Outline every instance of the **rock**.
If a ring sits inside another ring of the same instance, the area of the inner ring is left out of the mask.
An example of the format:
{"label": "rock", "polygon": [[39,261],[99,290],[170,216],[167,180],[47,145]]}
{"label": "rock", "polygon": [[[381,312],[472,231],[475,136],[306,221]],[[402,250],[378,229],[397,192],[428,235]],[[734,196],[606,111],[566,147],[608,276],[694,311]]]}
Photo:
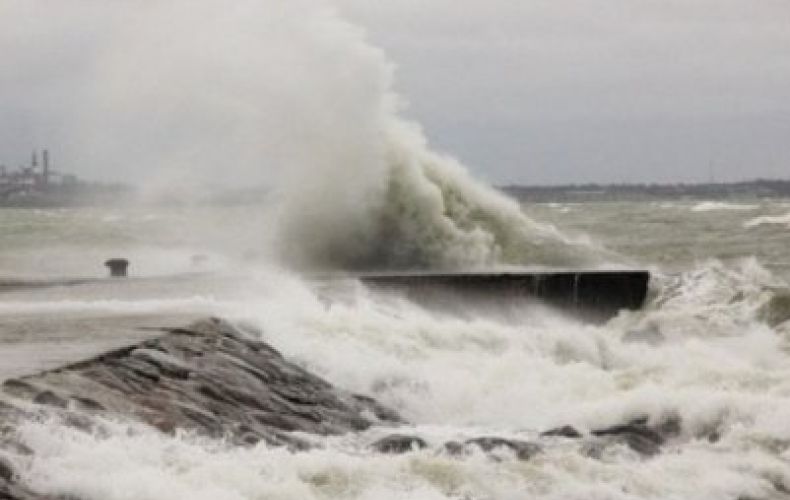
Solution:
{"label": "rock", "polygon": [[557,427],[558,428],[551,429],[540,434],[541,437],[563,437],[572,439],[581,438],[582,434],[573,427],[568,425]]}
{"label": "rock", "polygon": [[520,440],[500,438],[501,437],[480,437],[467,440],[463,443],[452,441],[444,444],[444,448],[447,453],[451,455],[462,455],[468,453],[472,447],[477,448],[484,452],[489,453],[493,452],[498,449],[506,449],[514,453],[519,460],[528,460],[542,451],[542,447],[538,444]]}
{"label": "rock", "polygon": [[654,430],[666,440],[667,439],[679,436],[682,430],[682,421],[680,415],[668,415],[651,428]]}
{"label": "rock", "polygon": [[[291,433],[336,434],[367,429],[370,425],[403,423],[396,412],[379,404],[372,398],[347,392],[289,362],[273,348],[220,320],[212,319],[183,328],[164,330],[164,336],[103,354],[92,359],[35,375],[6,381],[1,385],[7,399],[0,400],[0,449],[10,453],[28,454],[33,452],[17,440],[14,430],[16,421],[49,415],[59,418],[61,424],[92,433],[102,433],[101,421],[93,418],[92,414],[136,419],[169,434],[183,428],[208,436],[227,438],[238,445],[254,445],[262,441],[300,451],[309,447],[307,441]],[[0,457],[0,500],[81,500],[75,497],[51,497],[38,495],[17,482],[11,463]],[[378,443],[383,452],[394,452],[408,441],[410,449],[425,447],[422,439],[404,437]],[[18,404],[20,398],[40,406]]]}
{"label": "rock", "polygon": [[11,482],[13,478],[14,472],[13,474],[13,469],[10,463],[6,458],[0,457],[0,479],[7,482]]}
{"label": "rock", "polygon": [[12,466],[5,458],[0,457],[0,500],[62,500],[36,494],[22,485],[16,483]]}
{"label": "rock", "polygon": [[773,327],[790,324],[790,292],[786,289],[776,289],[770,300],[761,306],[757,313],[758,317]]}
{"label": "rock", "polygon": [[466,451],[463,444],[459,442],[455,441],[450,441],[445,443],[443,447],[446,453],[452,456],[458,456],[464,454]]}
{"label": "rock", "polygon": [[81,397],[73,397],[72,400],[76,406],[82,409],[90,411],[103,411],[104,407],[97,402],[89,398]]}
{"label": "rock", "polygon": [[637,419],[625,424],[621,424],[606,428],[592,431],[593,436],[610,438],[609,443],[620,442],[626,444],[631,449],[644,456],[652,456],[658,454],[665,441],[665,437],[656,429],[647,426],[646,419]]}
{"label": "rock", "polygon": [[366,396],[352,394],[334,387],[326,381],[289,362],[271,347],[246,335],[226,322],[212,319],[183,328],[167,330],[163,336],[104,354],[93,359],[37,375],[6,381],[2,389],[9,395],[29,400],[83,418],[85,411],[135,418],[166,432],[184,429],[215,437],[226,437],[239,444],[253,444],[260,441],[301,450],[307,446],[304,440],[289,434],[294,431],[323,435],[336,434],[367,429],[372,425],[402,423],[397,413]]}
{"label": "rock", "polygon": [[427,444],[422,438],[415,436],[411,436],[394,434],[378,440],[371,445],[372,448],[381,453],[396,454],[401,454],[426,448]]}
{"label": "rock", "polygon": [[53,392],[49,390],[45,390],[36,395],[33,399],[33,402],[39,404],[52,406],[60,408],[66,408],[67,404],[66,400],[60,397]]}

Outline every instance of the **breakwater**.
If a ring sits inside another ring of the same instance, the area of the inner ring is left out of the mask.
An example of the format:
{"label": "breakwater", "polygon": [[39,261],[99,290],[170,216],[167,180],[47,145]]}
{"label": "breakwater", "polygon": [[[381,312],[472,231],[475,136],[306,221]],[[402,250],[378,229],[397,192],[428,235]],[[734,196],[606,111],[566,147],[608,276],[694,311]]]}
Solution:
{"label": "breakwater", "polygon": [[597,321],[607,320],[623,309],[634,310],[642,306],[647,296],[650,274],[646,271],[579,271],[545,272],[411,273],[369,274],[360,276],[361,282],[374,286],[396,289],[419,301],[424,300],[431,301],[446,294],[466,296],[476,299],[500,300],[517,299],[534,299],[582,318]]}

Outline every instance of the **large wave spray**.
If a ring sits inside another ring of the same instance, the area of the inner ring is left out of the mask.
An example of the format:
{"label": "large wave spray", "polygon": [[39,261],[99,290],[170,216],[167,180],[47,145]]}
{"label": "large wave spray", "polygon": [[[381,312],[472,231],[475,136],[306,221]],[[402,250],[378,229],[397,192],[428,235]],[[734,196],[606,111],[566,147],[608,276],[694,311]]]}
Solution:
{"label": "large wave spray", "polygon": [[[342,120],[342,128],[366,125],[350,142],[359,148],[358,153],[341,162],[335,162],[321,169],[302,172],[285,190],[286,207],[281,224],[281,243],[290,259],[310,266],[356,268],[476,268],[500,265],[568,265],[600,262],[607,253],[586,241],[570,239],[550,224],[541,224],[526,216],[515,201],[474,179],[463,165],[452,158],[432,151],[419,125],[399,115],[399,97],[392,91],[392,67],[381,52],[375,52],[378,57],[345,61],[362,65],[372,65],[371,72],[379,75],[371,92],[366,92],[375,102],[367,109],[376,117],[361,124]],[[350,45],[344,52],[350,56],[374,52],[361,34],[346,40]],[[320,181],[305,183],[305,177],[320,175]],[[336,16],[332,23],[344,25]],[[336,146],[345,151],[346,144]]]}
{"label": "large wave spray", "polygon": [[[379,133],[380,145],[375,167],[363,165],[361,173],[372,195],[361,205],[354,195],[361,188],[353,176],[328,177],[322,187],[331,184],[330,192],[341,197],[323,205],[321,196],[306,192],[290,197],[283,237],[291,256],[295,255],[308,263],[327,267],[366,268],[474,268],[502,265],[563,265],[590,264],[603,257],[605,252],[584,241],[571,239],[549,224],[538,223],[522,213],[517,203],[491,188],[475,180],[463,166],[452,158],[431,151],[419,128],[394,114],[388,114],[381,120],[387,124]],[[354,220],[346,217],[346,211],[355,211],[361,218]],[[338,204],[345,205],[345,210],[337,210]]]}
{"label": "large wave spray", "polygon": [[[393,63],[367,41],[363,31],[343,20],[328,0],[236,0],[232,5],[216,0],[165,0],[144,3],[60,2],[56,5],[8,0],[0,26],[10,36],[0,39],[0,53],[14,54],[21,84],[45,72],[53,84],[36,86],[36,96],[7,93],[18,103],[33,98],[44,105],[23,105],[27,120],[49,124],[41,138],[87,172],[107,176],[108,170],[137,182],[147,176],[149,192],[184,201],[205,188],[272,184],[282,207],[276,227],[260,230],[275,235],[276,252],[293,265],[329,268],[437,268],[590,263],[598,254],[586,244],[572,242],[550,225],[539,224],[524,216],[515,202],[474,180],[460,163],[432,152],[418,126],[400,117],[401,100],[393,91]],[[28,51],[6,45],[17,34],[31,39]]]}

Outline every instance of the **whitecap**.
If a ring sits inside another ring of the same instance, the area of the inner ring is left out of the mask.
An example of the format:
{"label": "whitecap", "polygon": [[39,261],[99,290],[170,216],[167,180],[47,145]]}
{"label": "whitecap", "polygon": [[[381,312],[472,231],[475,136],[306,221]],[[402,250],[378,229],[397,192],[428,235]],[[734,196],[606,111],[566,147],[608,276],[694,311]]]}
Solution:
{"label": "whitecap", "polygon": [[784,225],[790,227],[790,212],[784,215],[772,216],[762,216],[754,218],[744,223],[744,228],[751,228],[763,225]]}
{"label": "whitecap", "polygon": [[743,204],[709,201],[705,201],[697,204],[690,209],[694,212],[704,212],[725,210],[738,211],[749,211],[758,209],[760,205],[750,204]]}

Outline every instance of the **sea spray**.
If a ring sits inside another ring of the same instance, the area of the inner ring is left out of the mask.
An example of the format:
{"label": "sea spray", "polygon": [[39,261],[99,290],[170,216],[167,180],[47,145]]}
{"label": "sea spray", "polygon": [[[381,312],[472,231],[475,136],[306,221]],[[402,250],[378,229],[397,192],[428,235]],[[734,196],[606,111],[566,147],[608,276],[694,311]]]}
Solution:
{"label": "sea spray", "polygon": [[[786,340],[761,319],[760,309],[781,291],[782,281],[751,259],[730,265],[712,260],[660,282],[655,301],[644,311],[625,314],[605,326],[584,325],[539,307],[523,308],[521,317],[492,316],[470,309],[463,318],[432,311],[395,297],[378,295],[357,285],[337,300],[330,294],[319,297],[300,280],[286,275],[261,275],[247,299],[217,306],[216,313],[243,319],[259,328],[261,336],[288,357],[345,389],[360,390],[394,406],[415,424],[397,430],[424,438],[429,448],[397,456],[374,453],[368,445],[391,430],[381,429],[333,438],[311,437],[317,448],[298,454],[260,444],[246,448],[186,434],[168,436],[131,422],[100,422],[93,433],[46,420],[23,422],[13,436],[34,452],[10,457],[26,483],[45,493],[89,499],[168,498],[172,497],[254,499],[266,494],[274,498],[395,499],[517,498],[684,498],[696,495],[708,498],[772,497],[790,484],[790,471],[786,463],[790,413]],[[589,437],[578,440],[554,439],[543,441],[544,453],[527,462],[478,454],[451,458],[442,449],[443,442],[487,434],[533,440],[541,430],[570,423],[583,432],[640,417],[657,423],[671,416],[680,422],[679,434],[663,445],[661,454],[645,459],[624,446],[616,446],[597,457],[585,452]],[[666,337],[656,345],[626,339],[630,330],[643,326],[643,321],[656,321]]]}
{"label": "sea spray", "polygon": [[68,100],[43,93],[43,101],[58,100],[56,112],[29,109],[30,115],[50,123],[52,147],[63,151],[63,161],[82,165],[84,172],[103,173],[106,164],[144,184],[145,199],[184,204],[207,198],[206,191],[222,187],[267,184],[280,206],[278,224],[261,223],[258,248],[274,244],[274,253],[291,266],[315,268],[421,268],[464,269],[508,265],[587,265],[614,258],[582,240],[571,240],[549,224],[539,224],[522,214],[515,202],[476,181],[460,163],[432,151],[419,127],[400,116],[404,101],[394,90],[394,64],[367,40],[364,31],[341,18],[331,2],[320,0],[237,0],[232,7],[218,0],[168,0],[140,3],[62,2],[56,8],[68,11],[62,17],[51,11],[53,6],[13,0],[6,4],[0,29],[14,34],[18,19],[36,18],[50,37],[33,37],[34,57],[20,59],[15,71],[30,78],[56,65],[57,47],[84,44],[102,49],[74,52],[69,75],[61,88],[71,89]]}
{"label": "sea spray", "polygon": [[[535,221],[524,214],[517,203],[500,192],[474,179],[465,167],[453,158],[432,151],[419,126],[400,117],[387,106],[380,108],[390,113],[380,121],[386,125],[378,136],[382,143],[374,164],[354,168],[364,177],[360,179],[327,175],[321,177],[320,189],[333,194],[332,198],[313,192],[288,191],[282,196],[287,201],[281,225],[281,242],[291,262],[314,267],[356,269],[471,269],[509,266],[559,266],[600,265],[605,261],[614,262],[623,258],[582,237],[571,238],[552,225]],[[369,195],[360,204],[360,191]]]}

